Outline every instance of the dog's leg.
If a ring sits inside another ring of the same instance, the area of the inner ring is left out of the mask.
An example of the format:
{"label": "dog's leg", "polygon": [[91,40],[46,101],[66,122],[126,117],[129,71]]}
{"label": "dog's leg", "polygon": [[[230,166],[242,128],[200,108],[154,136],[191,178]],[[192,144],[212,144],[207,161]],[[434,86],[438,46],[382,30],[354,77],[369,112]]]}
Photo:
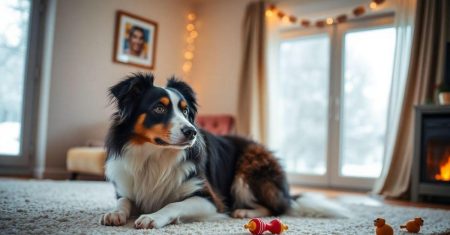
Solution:
{"label": "dog's leg", "polygon": [[217,209],[213,203],[202,197],[195,196],[187,199],[183,201],[171,203],[154,213],[141,215],[135,222],[135,227],[140,229],[151,228],[160,228],[170,223],[175,222],[186,220],[200,220],[203,218],[214,217],[218,217]]}
{"label": "dog's leg", "polygon": [[101,216],[100,222],[102,225],[113,226],[120,226],[126,224],[127,218],[129,218],[131,211],[133,207],[132,202],[126,198],[119,198],[117,202],[117,206],[115,210],[111,212],[105,214]]}

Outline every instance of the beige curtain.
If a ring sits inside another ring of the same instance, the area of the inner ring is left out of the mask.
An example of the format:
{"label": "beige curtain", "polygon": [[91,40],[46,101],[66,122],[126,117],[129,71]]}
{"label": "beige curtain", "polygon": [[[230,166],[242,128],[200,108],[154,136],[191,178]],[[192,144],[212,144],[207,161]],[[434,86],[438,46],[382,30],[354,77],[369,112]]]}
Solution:
{"label": "beige curtain", "polygon": [[262,1],[250,3],[247,7],[243,24],[243,55],[240,79],[237,121],[237,127],[238,133],[252,138],[258,141],[265,142],[266,138],[266,106],[266,83],[265,60],[265,3]]}
{"label": "beige curtain", "polygon": [[444,68],[446,35],[446,17],[449,17],[446,11],[447,7],[447,0],[418,0],[411,53],[411,58],[408,73],[398,132],[396,138],[391,164],[386,177],[382,183],[380,188],[375,192],[388,197],[400,197],[405,195],[409,188],[413,157],[414,121],[414,106],[436,101],[434,92],[436,85],[442,80]]}

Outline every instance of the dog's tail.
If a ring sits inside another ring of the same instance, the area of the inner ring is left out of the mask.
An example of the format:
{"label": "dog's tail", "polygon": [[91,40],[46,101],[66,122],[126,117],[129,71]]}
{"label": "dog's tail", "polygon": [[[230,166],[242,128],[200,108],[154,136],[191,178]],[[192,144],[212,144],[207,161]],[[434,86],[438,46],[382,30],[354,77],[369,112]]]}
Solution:
{"label": "dog's tail", "polygon": [[302,194],[294,197],[291,203],[291,207],[287,214],[291,216],[317,217],[340,218],[351,218],[352,216],[351,212],[336,202],[326,198],[324,196],[317,194]]}

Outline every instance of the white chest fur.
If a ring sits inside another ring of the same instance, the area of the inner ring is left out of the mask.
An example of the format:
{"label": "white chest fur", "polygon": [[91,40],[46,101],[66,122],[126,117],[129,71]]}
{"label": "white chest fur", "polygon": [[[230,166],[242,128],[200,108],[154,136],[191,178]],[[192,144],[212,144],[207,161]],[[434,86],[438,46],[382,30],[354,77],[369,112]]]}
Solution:
{"label": "white chest fur", "polygon": [[140,210],[144,213],[152,213],[160,209],[169,203],[181,200],[190,194],[202,188],[202,181],[196,177],[186,181],[186,176],[195,171],[195,165],[191,162],[185,160],[184,151],[156,148],[150,144],[145,144],[140,146],[131,146],[124,150],[123,156],[113,159],[108,160],[106,164],[106,174],[107,178],[115,183],[116,189],[120,196],[125,197],[133,201]]}

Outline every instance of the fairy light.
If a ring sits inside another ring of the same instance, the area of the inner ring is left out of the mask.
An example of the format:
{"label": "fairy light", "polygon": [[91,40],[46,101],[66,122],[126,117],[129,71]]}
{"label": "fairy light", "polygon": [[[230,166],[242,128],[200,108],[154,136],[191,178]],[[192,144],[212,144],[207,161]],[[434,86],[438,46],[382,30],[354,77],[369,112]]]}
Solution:
{"label": "fairy light", "polygon": [[265,12],[266,17],[271,17],[275,15],[276,9],[274,5],[269,5]]}
{"label": "fairy light", "polygon": [[189,51],[186,51],[184,54],[184,58],[187,60],[192,60],[194,56],[193,52]]}
{"label": "fairy light", "polygon": [[190,23],[186,26],[186,29],[189,31],[193,31],[195,28],[194,24]]}
{"label": "fairy light", "polygon": [[326,24],[329,25],[333,24],[334,21],[333,18],[327,18],[326,20]]}
{"label": "fairy light", "polygon": [[194,39],[197,38],[198,34],[197,31],[191,31],[189,35],[190,37]]}
{"label": "fairy light", "polygon": [[[301,26],[305,28],[312,26],[315,26],[321,28],[328,25],[339,24],[347,21],[349,17],[353,18],[360,17],[366,13],[366,9],[367,5],[363,6],[364,5],[357,6],[351,10],[352,15],[344,14],[340,14],[336,16],[332,17],[323,18],[314,22],[308,19],[304,19],[300,18],[300,20],[295,16],[287,13],[279,9],[274,5],[269,5],[265,12],[265,16],[268,17],[276,16],[284,25],[290,23],[293,25]],[[377,8],[387,0],[370,0],[369,8],[373,10]]]}
{"label": "fairy light", "polygon": [[189,73],[192,68],[192,63],[191,61],[188,61],[184,62],[182,69],[184,73]]}
{"label": "fairy light", "polygon": [[188,21],[186,25],[186,39],[185,37],[186,44],[185,49],[183,55],[185,61],[184,62],[182,66],[182,70],[184,74],[184,78],[189,79],[189,76],[193,66],[193,62],[192,61],[194,58],[195,49],[195,45],[194,44],[196,39],[199,35],[197,30],[196,27],[196,21],[197,17],[196,14],[191,12],[187,14],[187,19]]}
{"label": "fairy light", "polygon": [[189,21],[194,21],[196,19],[196,15],[193,13],[189,13],[187,17]]}

